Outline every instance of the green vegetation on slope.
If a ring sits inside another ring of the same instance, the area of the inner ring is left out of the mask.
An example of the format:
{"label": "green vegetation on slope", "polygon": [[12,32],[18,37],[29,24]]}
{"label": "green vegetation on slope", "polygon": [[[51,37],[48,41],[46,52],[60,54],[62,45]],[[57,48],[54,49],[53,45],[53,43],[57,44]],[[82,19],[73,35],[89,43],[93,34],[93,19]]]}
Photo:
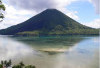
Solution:
{"label": "green vegetation on slope", "polygon": [[15,34],[20,35],[51,35],[56,34],[54,35],[58,34],[56,35],[65,34],[76,34],[74,35],[79,34],[77,35],[82,34],[86,34],[84,35],[89,34],[90,36],[90,34],[94,35],[95,34],[99,34],[99,30],[94,29],[81,24],[72,19],[61,12],[55,9],[48,9],[44,11],[37,15],[22,23],[8,28],[6,29],[0,30],[0,34],[7,35],[17,35]]}
{"label": "green vegetation on slope", "polygon": [[41,31],[30,31],[20,32],[15,35],[28,36],[33,36],[46,35],[98,35],[99,33],[98,34],[99,30],[97,29],[90,29],[92,30],[88,29],[79,29],[81,30],[77,29],[73,29],[73,30],[62,31],[56,30],[58,31],[53,31],[45,33],[41,33]]}

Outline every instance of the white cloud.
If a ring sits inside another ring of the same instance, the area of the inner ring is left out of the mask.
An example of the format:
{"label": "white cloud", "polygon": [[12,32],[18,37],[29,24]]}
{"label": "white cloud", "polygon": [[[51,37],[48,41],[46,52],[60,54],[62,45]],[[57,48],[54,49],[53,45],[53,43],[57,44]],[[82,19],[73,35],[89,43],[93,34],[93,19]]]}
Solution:
{"label": "white cloud", "polygon": [[39,12],[44,10],[48,8],[55,8],[63,12],[72,18],[76,20],[78,20],[79,19],[75,12],[77,11],[70,11],[66,9],[66,5],[67,6],[73,2],[79,1],[77,0],[8,0],[10,4],[17,7],[17,8],[29,10]]}
{"label": "white cloud", "polygon": [[89,2],[93,4],[96,10],[96,13],[99,14],[100,14],[100,0],[89,0]]}
{"label": "white cloud", "polygon": [[72,18],[76,20],[79,20],[79,17],[75,14],[79,13],[76,11],[72,11],[70,12],[70,11],[65,14]]}
{"label": "white cloud", "polygon": [[14,6],[19,7],[17,8],[25,9],[38,11],[43,10],[49,8],[59,8],[64,7],[70,4],[75,1],[78,1],[76,0],[8,0],[8,2]]}
{"label": "white cloud", "polygon": [[24,21],[25,21],[31,17],[44,10],[48,8],[55,8],[63,12],[67,15],[76,20],[79,20],[79,17],[75,14],[78,14],[76,12],[78,11],[70,11],[66,9],[66,5],[67,6],[73,2],[78,1],[76,0],[40,0],[42,1],[38,0],[5,0],[7,1],[3,0],[4,3],[6,7],[5,17],[4,21],[0,23],[0,29],[7,28],[7,27],[21,23]]}
{"label": "white cloud", "polygon": [[59,8],[57,9],[64,13],[68,16],[74,19],[75,20],[79,20],[79,19],[78,15],[77,17],[78,11],[71,11],[64,7]]}
{"label": "white cloud", "polygon": [[85,25],[86,25],[90,27],[96,28],[100,28],[100,18],[96,19],[92,20],[94,21],[82,23]]}
{"label": "white cloud", "polygon": [[10,26],[15,25],[27,20],[28,19],[32,16],[38,13],[34,11],[34,12],[29,11],[25,10],[16,10],[13,6],[5,4],[6,8],[5,14],[5,18],[4,18],[3,22],[0,22],[0,29],[6,28]]}

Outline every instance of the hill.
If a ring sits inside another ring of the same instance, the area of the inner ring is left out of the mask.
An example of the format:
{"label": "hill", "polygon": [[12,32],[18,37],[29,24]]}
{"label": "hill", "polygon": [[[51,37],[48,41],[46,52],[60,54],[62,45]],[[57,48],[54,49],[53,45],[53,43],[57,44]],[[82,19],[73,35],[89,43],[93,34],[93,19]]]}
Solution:
{"label": "hill", "polygon": [[35,16],[34,16],[28,20],[20,24],[15,25],[10,27],[6,29],[0,30],[0,34],[7,35],[61,35],[72,34],[76,34],[74,35],[79,34],[77,35],[81,34],[83,35],[85,34],[89,35],[87,34],[92,35],[99,34],[99,30],[91,28],[92,27],[88,27],[84,25],[83,25],[72,19],[66,15],[59,11],[55,9],[48,9],[40,13]]}

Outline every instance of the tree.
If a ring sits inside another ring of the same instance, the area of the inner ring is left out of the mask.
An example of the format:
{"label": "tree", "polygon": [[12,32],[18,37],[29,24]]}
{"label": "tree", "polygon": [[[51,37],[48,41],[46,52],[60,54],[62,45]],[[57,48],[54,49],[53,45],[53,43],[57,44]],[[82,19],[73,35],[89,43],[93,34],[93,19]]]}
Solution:
{"label": "tree", "polygon": [[8,63],[9,63],[9,65],[10,67],[12,63],[11,58]]}
{"label": "tree", "polygon": [[5,64],[3,63],[5,62],[1,61],[1,65]]}
{"label": "tree", "polygon": [[0,64],[0,68],[3,68],[3,66],[4,65]]}
{"label": "tree", "polygon": [[5,7],[1,0],[0,1],[0,22],[3,20],[4,16],[3,11],[5,11]]}
{"label": "tree", "polygon": [[5,59],[4,64],[6,67],[7,62]]}
{"label": "tree", "polygon": [[11,68],[22,68],[22,66],[20,65],[15,65]]}
{"label": "tree", "polygon": [[25,68],[36,68],[36,67],[32,65],[27,65],[29,66],[25,66]]}
{"label": "tree", "polygon": [[18,64],[22,67],[24,66],[24,63],[22,61]]}
{"label": "tree", "polygon": [[10,59],[6,64],[6,68],[7,67],[11,66],[12,63]]}
{"label": "tree", "polygon": [[24,63],[22,61],[17,65],[15,65],[11,68],[23,68],[24,67]]}

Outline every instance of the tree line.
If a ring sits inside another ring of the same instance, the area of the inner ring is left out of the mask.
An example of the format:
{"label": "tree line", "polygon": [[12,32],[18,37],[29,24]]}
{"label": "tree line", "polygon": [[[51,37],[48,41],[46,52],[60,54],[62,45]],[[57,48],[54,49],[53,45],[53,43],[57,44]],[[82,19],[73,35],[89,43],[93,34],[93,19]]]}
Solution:
{"label": "tree line", "polygon": [[26,66],[22,61],[18,64],[16,65],[12,65],[12,61],[10,59],[9,61],[5,60],[6,61],[1,61],[0,68],[36,68],[36,67],[32,65],[28,65]]}

